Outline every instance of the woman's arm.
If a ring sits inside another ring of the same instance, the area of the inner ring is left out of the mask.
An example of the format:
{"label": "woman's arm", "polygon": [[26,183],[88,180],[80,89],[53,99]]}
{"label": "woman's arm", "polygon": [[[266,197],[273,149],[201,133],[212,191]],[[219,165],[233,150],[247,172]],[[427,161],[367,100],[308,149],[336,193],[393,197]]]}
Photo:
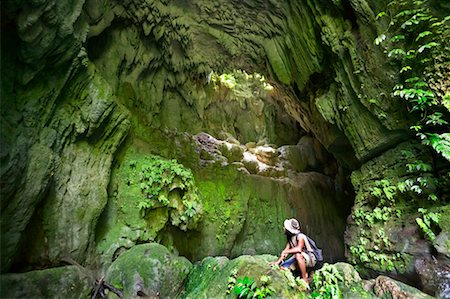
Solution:
{"label": "woman's arm", "polygon": [[288,250],[289,250],[290,246],[290,245],[291,244],[287,243],[284,250],[282,252],[279,259],[277,261],[269,263],[271,264],[269,265],[273,265],[275,264],[279,265],[287,256],[289,254],[285,252]]}
{"label": "woman's arm", "polygon": [[304,246],[304,242],[303,238],[299,238],[301,239],[297,239],[297,246],[294,247],[290,249],[288,247],[283,250],[282,254],[285,253],[286,255],[289,254],[301,253]]}

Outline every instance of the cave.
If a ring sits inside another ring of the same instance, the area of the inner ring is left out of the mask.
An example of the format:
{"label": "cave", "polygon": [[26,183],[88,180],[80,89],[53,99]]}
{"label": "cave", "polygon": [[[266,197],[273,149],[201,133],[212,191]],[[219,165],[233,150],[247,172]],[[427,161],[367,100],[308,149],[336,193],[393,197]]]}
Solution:
{"label": "cave", "polygon": [[[332,291],[338,298],[395,296],[399,291],[410,296],[449,296],[450,173],[449,111],[449,6],[437,1],[377,1],[317,0],[313,1],[231,0],[212,1],[124,0],[86,0],[50,1],[1,1],[1,98],[0,133],[1,255],[0,296],[11,298],[56,298],[66,291],[69,298],[116,296],[110,289],[120,290],[124,298],[234,298],[232,294],[282,298],[325,298]],[[308,266],[309,278],[301,267],[292,273],[270,265],[287,248],[299,247],[286,242],[286,221],[293,218],[299,221],[298,231],[312,239],[323,252],[323,260]]]}

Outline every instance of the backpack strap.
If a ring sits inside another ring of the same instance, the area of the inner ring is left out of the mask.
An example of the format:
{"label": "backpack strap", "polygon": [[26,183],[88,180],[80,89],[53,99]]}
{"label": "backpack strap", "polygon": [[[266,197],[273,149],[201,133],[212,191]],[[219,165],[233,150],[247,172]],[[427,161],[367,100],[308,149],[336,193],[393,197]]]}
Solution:
{"label": "backpack strap", "polygon": [[309,241],[307,236],[306,235],[302,233],[299,233],[295,235],[296,243],[295,245],[292,239],[293,238],[289,239],[289,244],[290,242],[291,247],[295,247],[298,243],[298,242],[301,237],[304,241],[304,246],[308,252],[313,252],[312,246],[311,245]]}
{"label": "backpack strap", "polygon": [[305,234],[301,233],[297,234],[297,241],[300,236],[304,241],[304,245],[306,248],[308,252],[313,252],[313,251],[312,247],[309,241],[307,236]]}

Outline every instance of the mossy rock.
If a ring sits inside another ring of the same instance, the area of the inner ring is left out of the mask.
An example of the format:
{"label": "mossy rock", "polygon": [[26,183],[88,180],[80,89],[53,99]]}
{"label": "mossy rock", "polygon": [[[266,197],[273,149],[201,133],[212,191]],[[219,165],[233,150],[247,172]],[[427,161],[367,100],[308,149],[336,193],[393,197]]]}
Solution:
{"label": "mossy rock", "polygon": [[117,288],[123,289],[124,298],[133,298],[140,294],[144,293],[148,296],[161,296],[161,298],[174,298],[177,293],[181,291],[184,281],[190,270],[192,265],[186,258],[177,256],[169,252],[167,248],[157,243],[149,243],[135,246],[118,257],[108,269],[105,280],[112,284]]}
{"label": "mossy rock", "polygon": [[252,256],[244,255],[232,260],[225,257],[208,257],[199,263],[195,265],[188,277],[185,288],[185,292],[180,298],[235,298],[235,294],[228,294],[228,279],[233,272],[237,273],[236,278],[242,278],[246,276],[255,280],[257,286],[261,286],[260,277],[266,275],[270,277],[270,281],[269,286],[274,289],[272,296],[275,298],[305,298],[305,294],[301,293],[297,287],[293,276],[289,271],[285,271],[269,266],[269,262],[276,260],[276,257],[271,255],[264,255]]}
{"label": "mossy rock", "polygon": [[53,298],[87,298],[91,289],[94,285],[94,281],[90,279],[92,274],[74,266],[69,266],[40,270],[32,271],[24,273],[5,274],[0,276],[0,298],[40,298],[44,299]]}

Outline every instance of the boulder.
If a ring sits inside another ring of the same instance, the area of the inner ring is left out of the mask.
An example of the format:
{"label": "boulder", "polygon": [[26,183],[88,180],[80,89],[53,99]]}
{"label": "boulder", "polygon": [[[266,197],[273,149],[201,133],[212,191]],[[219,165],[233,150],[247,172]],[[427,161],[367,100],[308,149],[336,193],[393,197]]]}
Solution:
{"label": "boulder", "polygon": [[360,283],[362,280],[359,274],[352,265],[343,262],[339,262],[333,265],[335,266],[335,267],[340,273],[341,274],[345,284],[349,284]]}
{"label": "boulder", "polygon": [[432,298],[432,297],[411,286],[395,280],[386,276],[378,276],[375,281],[374,292],[377,296],[385,298],[386,297],[396,299],[408,298],[421,299]]}
{"label": "boulder", "polygon": [[117,288],[122,289],[125,298],[138,298],[143,296],[167,298],[174,298],[182,289],[184,281],[193,265],[186,258],[177,256],[169,252],[167,248],[159,244],[153,243],[148,243],[134,246],[129,250],[121,254],[111,265],[108,269],[105,280]]}
{"label": "boulder", "polygon": [[[311,273],[313,280],[311,285],[312,289],[312,297],[327,298],[350,298],[354,299],[369,298],[373,298],[373,294],[371,289],[366,289],[358,273],[353,266],[347,263],[340,262],[332,264],[325,263],[320,269]],[[334,288],[338,287],[338,291]]]}

